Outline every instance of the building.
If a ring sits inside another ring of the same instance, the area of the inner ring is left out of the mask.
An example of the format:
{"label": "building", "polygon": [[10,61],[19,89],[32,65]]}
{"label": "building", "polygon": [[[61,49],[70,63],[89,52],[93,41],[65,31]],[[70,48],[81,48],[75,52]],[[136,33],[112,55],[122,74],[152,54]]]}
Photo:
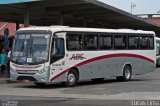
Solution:
{"label": "building", "polygon": [[160,25],[160,14],[141,14],[137,15],[137,16],[151,22],[156,24],[159,25]]}
{"label": "building", "polygon": [[0,2],[0,12],[1,10],[0,20],[7,22],[11,22],[16,23],[16,29],[20,28],[19,27],[19,24],[24,24],[24,26],[27,26],[31,24],[33,25],[40,26],[61,25],[77,27],[107,28],[117,28],[115,29],[125,28],[139,30],[151,30],[157,32],[155,33],[160,35],[160,25],[158,25],[152,22],[145,20],[134,15],[101,2],[97,0],[11,0],[13,1]]}
{"label": "building", "polygon": [[0,22],[0,36],[3,36],[4,34],[4,29],[7,28],[9,29],[9,36],[14,36],[16,31],[16,27],[15,23],[4,22]]}

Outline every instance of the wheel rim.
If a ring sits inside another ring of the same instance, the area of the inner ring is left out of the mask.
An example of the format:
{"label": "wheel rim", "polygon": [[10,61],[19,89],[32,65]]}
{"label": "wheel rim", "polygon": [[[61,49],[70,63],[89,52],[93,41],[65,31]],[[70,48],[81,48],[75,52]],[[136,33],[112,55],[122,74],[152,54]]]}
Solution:
{"label": "wheel rim", "polygon": [[74,74],[70,73],[68,76],[67,80],[69,85],[73,85],[75,82],[75,78]]}
{"label": "wheel rim", "polygon": [[126,79],[130,79],[130,76],[131,74],[129,69],[126,69],[125,71],[125,75]]}

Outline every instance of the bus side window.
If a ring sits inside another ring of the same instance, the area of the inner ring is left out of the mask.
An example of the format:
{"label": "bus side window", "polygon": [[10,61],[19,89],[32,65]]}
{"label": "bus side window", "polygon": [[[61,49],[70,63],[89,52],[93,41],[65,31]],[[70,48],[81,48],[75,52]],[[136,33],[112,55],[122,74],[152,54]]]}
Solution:
{"label": "bus side window", "polygon": [[128,39],[128,47],[129,49],[133,49],[134,50],[139,48],[139,37],[137,36],[129,36]]}
{"label": "bus side window", "polygon": [[98,48],[97,42],[98,40],[98,35],[94,34],[85,34],[84,37],[84,44],[85,50],[97,50]]}
{"label": "bus side window", "polygon": [[56,38],[55,41],[55,55],[59,56],[63,56],[64,54],[64,39],[60,38]]}
{"label": "bus side window", "polygon": [[124,35],[116,35],[114,39],[114,43],[115,49],[119,49],[118,50],[122,49],[126,49],[126,36]]}
{"label": "bus side window", "polygon": [[54,62],[64,57],[65,53],[64,43],[64,39],[62,38],[54,38],[56,39],[52,41],[52,45],[51,56],[51,62]]}
{"label": "bus side window", "polygon": [[149,36],[149,40],[148,38],[149,42],[149,49],[154,49],[154,37],[153,36]]}
{"label": "bus side window", "polygon": [[75,51],[82,50],[83,49],[82,42],[82,34],[77,34],[79,33],[75,34],[77,33],[73,34],[75,33],[67,33],[67,37],[66,35],[67,39],[67,50],[71,51]]}
{"label": "bus side window", "polygon": [[148,49],[148,36],[141,36],[140,39],[140,49],[144,50]]}
{"label": "bus side window", "polygon": [[99,41],[100,49],[101,50],[107,50],[112,49],[113,42],[112,44],[113,41],[112,40],[112,35],[100,35]]}

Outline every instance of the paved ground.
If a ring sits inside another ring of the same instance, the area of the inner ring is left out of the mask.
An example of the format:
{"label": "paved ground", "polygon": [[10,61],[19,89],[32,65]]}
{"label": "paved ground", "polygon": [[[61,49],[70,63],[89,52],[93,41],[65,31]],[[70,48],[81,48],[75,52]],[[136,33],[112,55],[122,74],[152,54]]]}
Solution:
{"label": "paved ground", "polygon": [[[133,76],[133,80],[129,82],[118,82],[114,79],[111,79],[96,83],[96,82],[89,81],[85,82],[81,82],[75,87],[71,88],[67,88],[61,84],[57,84],[49,85],[42,87],[36,87],[34,84],[30,83],[1,83],[0,88],[0,100],[14,100],[18,101],[20,105],[27,106],[32,106],[31,104],[39,103],[39,106],[43,106],[47,104],[49,106],[54,104],[58,106],[64,106],[62,105],[69,106],[82,106],[86,105],[97,106],[97,105],[108,106],[127,105],[125,106],[131,105],[135,105],[139,103],[143,103],[143,105],[149,106],[153,106],[153,102],[155,106],[160,106],[160,68],[157,68],[157,70],[151,73],[145,75]],[[31,105],[24,105],[26,104],[30,103],[29,104]],[[145,100],[150,100],[148,101],[143,101]],[[0,101],[3,102],[7,102],[5,101]],[[47,102],[45,101],[43,100],[47,100]],[[138,102],[136,101],[134,100],[138,100]],[[146,104],[150,103],[150,105]],[[2,104],[1,102],[0,105]]]}

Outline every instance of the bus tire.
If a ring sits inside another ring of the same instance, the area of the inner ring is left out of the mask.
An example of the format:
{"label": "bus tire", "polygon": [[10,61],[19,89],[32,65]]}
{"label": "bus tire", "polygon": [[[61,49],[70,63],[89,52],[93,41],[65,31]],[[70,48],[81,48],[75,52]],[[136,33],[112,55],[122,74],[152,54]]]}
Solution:
{"label": "bus tire", "polygon": [[78,78],[79,76],[77,71],[73,69],[72,69],[68,72],[67,77],[67,82],[66,80],[65,85],[68,87],[72,87],[76,85],[78,81]]}
{"label": "bus tire", "polygon": [[131,80],[132,72],[131,66],[127,65],[126,65],[123,70],[123,76],[119,76],[115,78],[119,81],[127,81]]}

